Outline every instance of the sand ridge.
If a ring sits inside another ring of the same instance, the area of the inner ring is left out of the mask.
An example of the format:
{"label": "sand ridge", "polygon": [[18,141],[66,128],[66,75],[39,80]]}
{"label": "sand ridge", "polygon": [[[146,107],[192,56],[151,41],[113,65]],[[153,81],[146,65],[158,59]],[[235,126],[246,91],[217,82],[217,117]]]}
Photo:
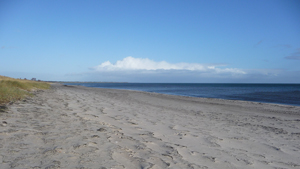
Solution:
{"label": "sand ridge", "polygon": [[0,168],[103,168],[154,168],[275,168],[300,168],[300,107],[227,100],[184,97],[134,91],[89,88],[76,86],[66,86],[55,83],[51,90],[38,92],[35,97],[10,105],[8,111],[0,114]]}

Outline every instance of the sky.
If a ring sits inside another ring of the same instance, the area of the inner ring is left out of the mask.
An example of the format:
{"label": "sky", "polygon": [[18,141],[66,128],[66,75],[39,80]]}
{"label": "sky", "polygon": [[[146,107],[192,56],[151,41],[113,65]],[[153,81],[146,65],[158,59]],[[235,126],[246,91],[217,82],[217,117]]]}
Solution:
{"label": "sky", "polygon": [[48,81],[80,81],[113,82],[178,83],[300,83],[300,0],[294,0],[162,0],[129,0],[123,1],[117,0],[0,0],[0,75],[18,78],[35,78]]}

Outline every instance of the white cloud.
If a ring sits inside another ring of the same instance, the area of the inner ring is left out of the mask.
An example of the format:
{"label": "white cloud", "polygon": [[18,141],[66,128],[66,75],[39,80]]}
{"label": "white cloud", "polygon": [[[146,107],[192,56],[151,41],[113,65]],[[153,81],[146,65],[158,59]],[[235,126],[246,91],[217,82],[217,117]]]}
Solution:
{"label": "white cloud", "polygon": [[239,69],[233,68],[218,68],[223,65],[207,65],[196,63],[174,63],[176,64],[169,63],[165,61],[156,62],[147,58],[138,58],[130,57],[130,56],[118,61],[114,64],[113,64],[109,61],[104,62],[101,64],[93,68],[97,71],[134,71],[138,70],[149,71],[173,71],[171,70],[178,71],[187,71],[198,72],[207,73],[220,74],[224,73],[237,74],[245,74],[247,73]]}
{"label": "white cloud", "polygon": [[283,83],[299,83],[300,71],[290,71],[282,69],[245,69],[229,68],[225,65],[215,64],[209,64],[211,65],[196,63],[171,63],[164,61],[157,62],[146,58],[139,58],[127,57],[114,63],[108,61],[104,62],[97,66],[91,68],[92,71],[80,73],[81,74],[69,74],[68,78],[73,79],[76,81],[92,81],[115,82],[132,82],[155,83]]}

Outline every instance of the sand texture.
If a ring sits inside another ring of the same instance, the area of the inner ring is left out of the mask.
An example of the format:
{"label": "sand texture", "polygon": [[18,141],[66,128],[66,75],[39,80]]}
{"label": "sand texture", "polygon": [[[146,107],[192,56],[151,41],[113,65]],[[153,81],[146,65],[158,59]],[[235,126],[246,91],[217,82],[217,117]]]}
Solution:
{"label": "sand texture", "polygon": [[129,169],[146,168],[156,169],[161,168],[190,168],[232,169],[236,168],[249,169],[277,169],[300,168],[300,107],[227,100],[184,97],[141,92],[137,91],[102,89],[68,86],[53,84],[51,90],[37,92],[35,97],[9,105],[7,110],[0,112],[0,169],[15,168],[22,169],[26,168],[43,169],[63,168],[82,169],[91,168],[96,169],[125,168]]}

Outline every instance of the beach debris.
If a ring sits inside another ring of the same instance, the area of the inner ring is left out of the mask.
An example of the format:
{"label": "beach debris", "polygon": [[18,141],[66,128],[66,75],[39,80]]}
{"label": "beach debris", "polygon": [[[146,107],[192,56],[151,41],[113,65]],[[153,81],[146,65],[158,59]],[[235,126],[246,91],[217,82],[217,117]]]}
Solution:
{"label": "beach debris", "polygon": [[2,123],[2,126],[6,126],[7,124],[6,120],[5,122],[4,120]]}
{"label": "beach debris", "polygon": [[7,108],[5,105],[4,106],[0,106],[0,112],[6,112]]}
{"label": "beach debris", "polygon": [[103,132],[108,131],[104,128],[101,128],[97,129],[97,131]]}

